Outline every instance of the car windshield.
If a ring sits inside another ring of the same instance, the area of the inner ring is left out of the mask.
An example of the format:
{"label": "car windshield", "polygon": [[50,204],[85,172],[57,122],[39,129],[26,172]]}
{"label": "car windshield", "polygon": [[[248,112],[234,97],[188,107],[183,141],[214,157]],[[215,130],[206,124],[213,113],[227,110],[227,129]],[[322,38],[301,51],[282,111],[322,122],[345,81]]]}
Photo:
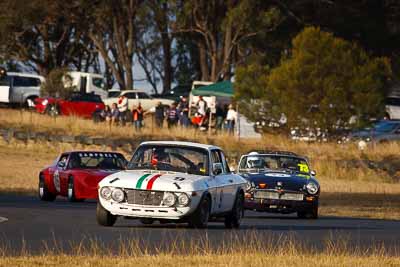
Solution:
{"label": "car windshield", "polygon": [[291,156],[273,155],[266,155],[259,154],[255,155],[247,155],[242,158],[240,162],[239,168],[239,172],[258,172],[281,171],[294,172],[308,174],[310,173],[309,166],[306,160],[302,158],[298,157]]}
{"label": "car windshield", "polygon": [[374,125],[373,130],[377,132],[390,132],[394,130],[398,125],[398,123],[390,122],[378,122],[378,123]]}
{"label": "car windshield", "polygon": [[126,160],[121,154],[117,153],[90,152],[80,152],[78,153],[72,153],[69,160],[68,165],[69,169],[111,169],[120,170],[125,169],[126,164]]}
{"label": "car windshield", "polygon": [[134,154],[129,164],[127,169],[134,170],[155,170],[177,172],[182,172],[197,175],[208,175],[209,171],[208,154],[207,150],[195,147],[176,146],[166,145],[144,145],[139,147],[137,151]]}

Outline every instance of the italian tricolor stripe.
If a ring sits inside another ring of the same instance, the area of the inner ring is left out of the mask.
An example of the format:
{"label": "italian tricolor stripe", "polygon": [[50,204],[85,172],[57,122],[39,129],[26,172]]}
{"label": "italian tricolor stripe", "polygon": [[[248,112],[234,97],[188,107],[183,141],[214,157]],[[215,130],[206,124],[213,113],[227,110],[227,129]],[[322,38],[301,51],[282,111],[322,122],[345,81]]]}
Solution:
{"label": "italian tricolor stripe", "polygon": [[144,180],[149,176],[152,174],[146,174],[142,176],[138,179],[136,186],[136,189],[140,189]]}
{"label": "italian tricolor stripe", "polygon": [[157,174],[151,178],[148,183],[146,187],[147,190],[151,190],[153,186],[154,181],[160,177],[161,175],[162,174]]}

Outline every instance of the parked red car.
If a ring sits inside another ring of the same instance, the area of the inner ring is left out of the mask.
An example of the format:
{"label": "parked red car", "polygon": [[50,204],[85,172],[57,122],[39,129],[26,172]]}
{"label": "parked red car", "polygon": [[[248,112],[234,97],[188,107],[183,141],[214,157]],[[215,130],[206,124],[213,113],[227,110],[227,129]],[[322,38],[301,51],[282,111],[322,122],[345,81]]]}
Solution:
{"label": "parked red car", "polygon": [[126,168],[127,161],[122,154],[113,152],[83,151],[74,151],[60,154],[52,165],[40,171],[39,178],[39,198],[44,201],[54,201],[57,195],[66,196],[70,202],[88,199],[97,199],[98,195],[97,190],[98,183],[105,177]]}
{"label": "parked red car", "polygon": [[92,118],[102,110],[106,107],[105,106],[100,96],[95,94],[89,93],[82,93],[76,92],[71,95],[68,99],[61,99],[49,97],[35,99],[35,108],[37,112],[44,114],[44,113],[55,116],[60,115],[73,115],[86,118]]}

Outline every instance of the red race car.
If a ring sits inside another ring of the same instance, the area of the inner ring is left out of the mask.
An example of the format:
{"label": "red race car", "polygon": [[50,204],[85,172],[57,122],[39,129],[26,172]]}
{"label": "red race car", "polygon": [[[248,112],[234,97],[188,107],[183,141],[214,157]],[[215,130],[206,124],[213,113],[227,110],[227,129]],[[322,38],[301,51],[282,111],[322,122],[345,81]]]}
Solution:
{"label": "red race car", "polygon": [[86,118],[93,118],[103,110],[105,106],[99,95],[91,93],[86,93],[74,92],[69,98],[65,99],[59,99],[50,97],[40,98],[35,98],[35,107],[36,111],[43,114],[46,113],[53,116],[62,115],[73,115]]}
{"label": "red race car", "polygon": [[61,154],[52,165],[42,170],[39,175],[39,198],[44,201],[54,201],[57,195],[66,196],[70,202],[79,201],[86,199],[97,199],[98,195],[97,190],[98,183],[105,177],[111,174],[119,171],[125,169],[127,161],[122,154],[113,152],[83,151],[74,151]]}

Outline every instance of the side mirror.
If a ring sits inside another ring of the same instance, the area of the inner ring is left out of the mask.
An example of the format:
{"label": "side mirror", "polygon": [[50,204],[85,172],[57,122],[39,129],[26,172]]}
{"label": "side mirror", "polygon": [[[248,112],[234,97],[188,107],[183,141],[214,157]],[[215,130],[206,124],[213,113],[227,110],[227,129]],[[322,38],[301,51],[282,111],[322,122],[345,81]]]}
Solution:
{"label": "side mirror", "polygon": [[58,167],[60,168],[64,168],[66,165],[67,164],[63,161],[59,161],[57,164]]}
{"label": "side mirror", "polygon": [[309,173],[313,176],[316,176],[316,172],[317,171],[313,170]]}
{"label": "side mirror", "polygon": [[222,173],[223,172],[222,163],[213,163],[212,170],[212,171],[214,175],[218,175]]}

